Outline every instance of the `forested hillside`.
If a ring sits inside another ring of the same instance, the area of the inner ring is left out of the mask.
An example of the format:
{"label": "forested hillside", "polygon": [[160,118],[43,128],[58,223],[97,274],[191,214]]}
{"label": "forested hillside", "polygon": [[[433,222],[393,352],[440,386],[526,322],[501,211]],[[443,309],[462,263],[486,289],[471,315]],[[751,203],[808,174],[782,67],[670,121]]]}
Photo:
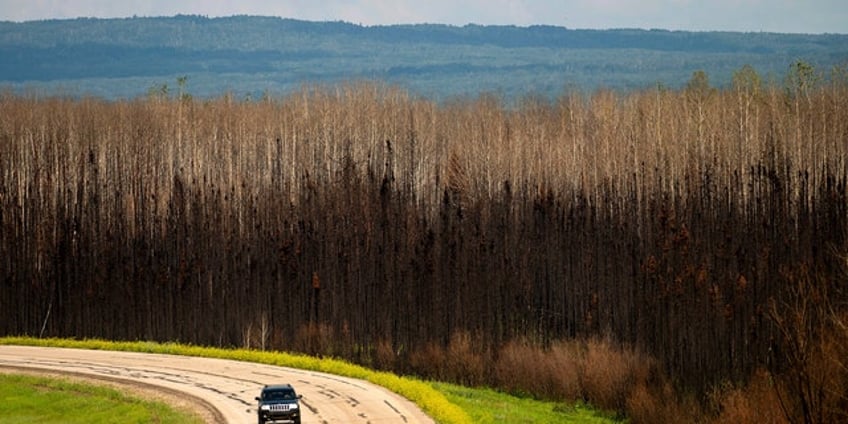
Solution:
{"label": "forested hillside", "polygon": [[705,70],[719,86],[728,85],[731,72],[746,64],[753,65],[765,78],[782,79],[789,64],[799,59],[825,70],[848,59],[848,35],[801,35],[762,33],[694,32],[654,30],[578,30],[555,27],[404,25],[367,27],[343,22],[310,22],[276,18],[242,16],[210,19],[195,15],[164,18],[86,19],[0,23],[0,83],[21,90],[31,89],[76,95],[91,94],[107,98],[135,97],[156,89],[173,88],[176,78],[188,76],[188,91],[197,96],[214,96],[229,91],[240,97],[290,93],[305,83],[375,80],[397,84],[419,95],[437,99],[489,91],[512,99],[531,94],[554,97],[566,87],[590,92],[597,88],[642,89],[659,83],[672,88],[681,87],[695,70]]}

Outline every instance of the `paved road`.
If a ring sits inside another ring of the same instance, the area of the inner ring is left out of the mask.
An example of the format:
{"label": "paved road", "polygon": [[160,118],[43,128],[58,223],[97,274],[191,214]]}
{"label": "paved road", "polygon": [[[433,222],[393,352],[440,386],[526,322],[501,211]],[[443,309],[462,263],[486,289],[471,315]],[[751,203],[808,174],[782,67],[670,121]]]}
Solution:
{"label": "paved road", "polygon": [[133,385],[142,389],[153,389],[194,404],[195,409],[207,408],[207,421],[229,423],[256,423],[256,397],[264,384],[289,383],[302,395],[303,423],[434,423],[408,400],[383,388],[364,381],[315,372],[236,361],[155,354],[14,346],[0,346],[0,367],[10,370],[30,370],[40,372],[62,373]]}

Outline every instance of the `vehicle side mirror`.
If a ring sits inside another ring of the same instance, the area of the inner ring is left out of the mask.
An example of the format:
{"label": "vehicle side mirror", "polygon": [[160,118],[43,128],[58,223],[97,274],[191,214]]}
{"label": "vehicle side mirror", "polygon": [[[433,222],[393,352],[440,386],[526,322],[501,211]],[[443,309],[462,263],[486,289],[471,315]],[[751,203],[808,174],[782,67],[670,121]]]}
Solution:
{"label": "vehicle side mirror", "polygon": [[262,399],[259,397],[255,397],[255,400],[259,401]]}
{"label": "vehicle side mirror", "polygon": [[297,397],[298,399],[302,399],[303,396],[302,395],[298,395]]}

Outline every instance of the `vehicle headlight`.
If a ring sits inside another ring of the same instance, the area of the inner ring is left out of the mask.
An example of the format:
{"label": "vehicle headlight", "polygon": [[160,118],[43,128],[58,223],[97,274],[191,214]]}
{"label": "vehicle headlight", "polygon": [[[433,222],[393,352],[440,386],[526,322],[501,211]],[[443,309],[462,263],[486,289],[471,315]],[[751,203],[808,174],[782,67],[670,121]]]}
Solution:
{"label": "vehicle headlight", "polygon": [[266,411],[270,410],[270,406],[268,405],[261,405],[260,408],[260,410]]}
{"label": "vehicle headlight", "polygon": [[291,404],[289,407],[289,409],[298,409],[298,404]]}

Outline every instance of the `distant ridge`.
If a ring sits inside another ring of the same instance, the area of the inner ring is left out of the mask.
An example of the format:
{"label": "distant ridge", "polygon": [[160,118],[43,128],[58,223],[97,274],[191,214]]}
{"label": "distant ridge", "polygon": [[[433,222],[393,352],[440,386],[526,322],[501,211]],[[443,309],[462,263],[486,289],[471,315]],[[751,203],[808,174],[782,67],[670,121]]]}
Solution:
{"label": "distant ridge", "polygon": [[344,22],[316,22],[264,16],[236,16],[216,18],[188,15],[169,17],[144,17],[103,19],[90,18],[0,23],[0,84],[17,90],[32,89],[49,92],[58,89],[113,98],[143,95],[152,85],[171,84],[176,76],[188,76],[188,89],[196,95],[213,96],[227,91],[247,95],[287,92],[303,84],[369,79],[405,86],[415,93],[438,98],[492,91],[509,97],[530,94],[557,95],[566,87],[588,90],[604,87],[629,90],[661,85],[682,86],[695,70],[705,70],[715,85],[727,84],[733,71],[748,63],[765,75],[781,76],[793,60],[804,60],[822,70],[848,62],[848,35],[832,34],[812,35],[767,33],[705,32],[629,29],[593,30],[546,26],[504,26],[421,24],[365,26]]}

